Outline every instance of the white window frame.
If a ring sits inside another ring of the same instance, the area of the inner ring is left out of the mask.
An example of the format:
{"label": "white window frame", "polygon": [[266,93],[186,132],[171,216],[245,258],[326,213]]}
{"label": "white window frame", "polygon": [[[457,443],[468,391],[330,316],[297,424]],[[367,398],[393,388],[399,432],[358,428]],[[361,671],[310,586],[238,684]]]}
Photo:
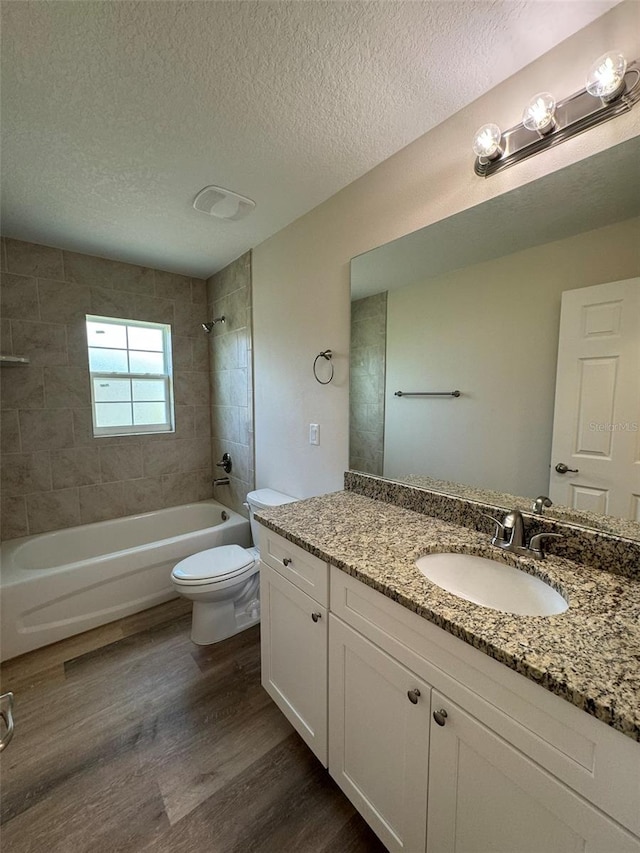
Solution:
{"label": "white window frame", "polygon": [[[166,433],[173,433],[175,429],[175,419],[171,335],[171,325],[167,324],[107,317],[86,314],[86,322],[94,322],[106,325],[158,329],[162,331],[164,372],[158,373],[109,372],[92,371],[90,365],[90,350],[94,349],[87,340],[92,411],[93,437]],[[139,424],[104,427],[97,426],[96,409],[96,402],[94,394],[94,379],[155,379],[163,382],[165,386],[165,395],[167,420],[161,424]],[[129,349],[128,340],[126,350],[128,359]]]}

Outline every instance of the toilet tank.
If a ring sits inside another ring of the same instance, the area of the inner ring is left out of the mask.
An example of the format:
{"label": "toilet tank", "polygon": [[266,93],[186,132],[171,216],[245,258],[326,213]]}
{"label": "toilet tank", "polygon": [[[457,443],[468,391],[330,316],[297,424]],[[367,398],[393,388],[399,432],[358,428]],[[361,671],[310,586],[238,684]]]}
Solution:
{"label": "toilet tank", "polygon": [[273,507],[297,501],[298,499],[268,488],[265,488],[252,491],[248,493],[246,498],[249,509],[250,522],[253,541],[255,546],[258,547],[258,523],[254,519],[254,510],[264,508]]}

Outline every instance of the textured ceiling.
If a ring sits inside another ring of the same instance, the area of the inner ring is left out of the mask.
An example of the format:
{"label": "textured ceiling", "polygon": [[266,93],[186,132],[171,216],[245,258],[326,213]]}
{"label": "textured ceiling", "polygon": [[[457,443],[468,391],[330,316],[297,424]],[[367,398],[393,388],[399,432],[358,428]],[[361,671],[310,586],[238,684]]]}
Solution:
{"label": "textured ceiling", "polygon": [[[452,0],[336,2],[322,0],[149,2],[103,0],[4,0],[2,7],[2,227],[6,235],[205,277],[288,224],[615,5],[618,0]],[[257,208],[245,221],[229,224],[192,210],[193,196],[208,183],[224,186],[256,200]]]}

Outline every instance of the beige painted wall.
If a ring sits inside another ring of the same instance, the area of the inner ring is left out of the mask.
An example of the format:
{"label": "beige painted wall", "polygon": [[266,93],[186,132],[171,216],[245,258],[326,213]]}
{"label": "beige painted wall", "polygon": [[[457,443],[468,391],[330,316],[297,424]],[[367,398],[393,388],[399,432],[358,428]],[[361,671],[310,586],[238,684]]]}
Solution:
{"label": "beige painted wall", "polygon": [[[384,475],[393,478],[414,473],[520,495],[548,494],[561,295],[567,290],[640,276],[640,218],[636,218],[460,270],[388,293],[386,414]],[[460,388],[461,398],[393,398],[394,391],[402,388],[420,390]]]}
{"label": "beige painted wall", "polygon": [[[640,134],[640,108],[486,180],[475,177],[470,142],[476,128],[490,119],[505,128],[519,122],[523,106],[535,92],[551,88],[560,98],[582,87],[586,70],[595,57],[614,46],[633,58],[640,56],[640,5],[632,0],[622,4],[460,112],[255,249],[253,255],[254,354],[255,381],[256,482],[259,487],[270,486],[300,498],[340,488],[348,460],[349,264],[351,257],[486,200]],[[317,353],[327,348],[334,350],[335,378],[331,385],[319,386],[312,377],[312,362]],[[308,444],[308,426],[311,421],[321,425],[321,446]]]}

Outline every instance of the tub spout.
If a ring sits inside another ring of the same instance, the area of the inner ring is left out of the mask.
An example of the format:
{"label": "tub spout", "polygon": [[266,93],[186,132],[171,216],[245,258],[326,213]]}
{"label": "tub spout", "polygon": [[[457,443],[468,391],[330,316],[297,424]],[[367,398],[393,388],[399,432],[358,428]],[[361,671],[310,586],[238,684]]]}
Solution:
{"label": "tub spout", "polygon": [[212,484],[214,488],[217,486],[229,485],[230,481],[229,477],[220,477],[222,478],[217,478],[213,479]]}

